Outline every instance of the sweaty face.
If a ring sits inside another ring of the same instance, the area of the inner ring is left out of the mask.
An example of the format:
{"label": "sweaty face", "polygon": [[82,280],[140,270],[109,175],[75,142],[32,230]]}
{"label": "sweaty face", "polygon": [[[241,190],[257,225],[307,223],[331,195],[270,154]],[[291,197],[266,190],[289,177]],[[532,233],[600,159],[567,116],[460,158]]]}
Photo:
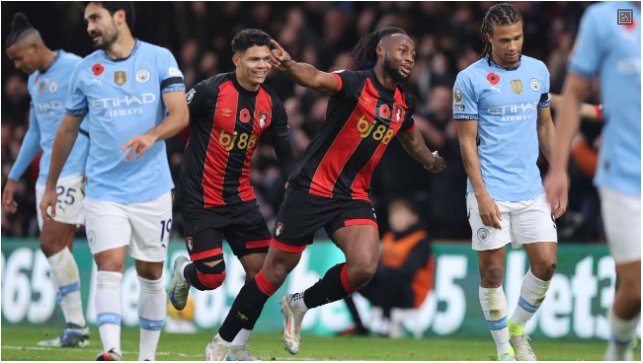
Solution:
{"label": "sweaty face", "polygon": [[385,47],[384,63],[383,63],[385,72],[398,82],[402,83],[408,81],[415,64],[416,53],[414,41],[405,34],[393,34],[385,39],[382,45]]}
{"label": "sweaty face", "polygon": [[9,58],[14,62],[14,66],[22,71],[27,74],[30,74],[36,70],[37,66],[36,62],[37,58],[36,53],[36,48],[33,46],[23,44],[19,41],[20,42],[15,43],[6,50]]}
{"label": "sweaty face", "polygon": [[240,52],[234,55],[233,60],[236,67],[236,73],[240,83],[243,83],[255,86],[258,85],[263,84],[271,68],[271,64],[267,61],[270,59],[270,49],[266,46],[258,46],[254,45],[243,52]]}
{"label": "sweaty face", "polygon": [[523,25],[521,21],[510,25],[492,25],[492,33],[486,36],[492,47],[492,54],[494,62],[504,67],[516,66],[520,59],[524,39],[523,34]]}
{"label": "sweaty face", "polygon": [[117,40],[119,35],[115,17],[118,15],[118,10],[113,16],[103,7],[94,3],[90,3],[85,9],[84,19],[87,25],[87,31],[96,49],[107,49]]}

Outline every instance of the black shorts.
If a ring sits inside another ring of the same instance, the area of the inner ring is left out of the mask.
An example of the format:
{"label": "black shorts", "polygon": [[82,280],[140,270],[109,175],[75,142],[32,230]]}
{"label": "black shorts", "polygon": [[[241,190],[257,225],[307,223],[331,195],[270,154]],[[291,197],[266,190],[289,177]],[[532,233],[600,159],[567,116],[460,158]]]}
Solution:
{"label": "black shorts", "polygon": [[254,200],[230,206],[204,209],[205,208],[184,208],[183,212],[185,236],[185,242],[192,261],[200,260],[222,254],[222,242],[224,238],[230,245],[234,254],[239,257],[255,253],[266,253],[270,244],[271,236],[265,220],[260,213],[258,203]]}
{"label": "black shorts", "polygon": [[342,227],[368,224],[378,228],[375,211],[369,201],[361,200],[344,200],[327,198],[313,195],[305,191],[291,187],[287,191],[276,220],[274,235],[272,245],[276,248],[289,252],[302,252],[308,244],[312,243],[314,234],[318,229],[324,227],[329,236]]}

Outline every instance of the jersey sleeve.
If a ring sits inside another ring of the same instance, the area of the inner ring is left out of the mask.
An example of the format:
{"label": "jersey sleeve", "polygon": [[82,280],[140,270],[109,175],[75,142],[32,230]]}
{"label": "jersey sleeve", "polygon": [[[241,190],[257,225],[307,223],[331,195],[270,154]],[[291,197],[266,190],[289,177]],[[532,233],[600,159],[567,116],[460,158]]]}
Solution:
{"label": "jersey sleeve", "polygon": [[287,180],[295,165],[295,159],[289,137],[289,133],[287,121],[287,114],[283,105],[279,99],[275,96],[272,97],[273,107],[273,119],[267,132],[271,137],[274,150],[281,165],[280,172],[283,181]]}
{"label": "jersey sleeve", "polygon": [[601,58],[603,57],[603,45],[605,41],[601,35],[601,29],[604,28],[601,23],[608,20],[600,19],[599,9],[594,6],[589,8],[583,16],[580,23],[579,31],[577,37],[568,66],[569,71],[582,77],[587,79],[591,78],[598,72]]}
{"label": "jersey sleeve", "polygon": [[211,95],[210,95],[212,87],[206,87],[205,81],[199,83],[189,90],[186,94],[186,101],[188,105],[189,112],[190,118],[190,122],[192,123],[201,119],[207,114],[207,110],[208,104],[207,99],[211,99]]}
{"label": "jersey sleeve", "polygon": [[399,130],[400,133],[406,133],[412,131],[415,127],[414,119],[413,117],[415,110],[415,103],[412,97],[407,94],[408,103],[408,107],[404,116],[404,119],[401,126]]}
{"label": "jersey sleeve", "polygon": [[360,76],[356,72],[345,70],[337,70],[339,71],[332,72],[331,75],[338,79],[338,89],[336,90],[336,94],[350,94],[356,92],[359,86],[360,82]]}
{"label": "jersey sleeve", "polygon": [[267,131],[268,134],[272,136],[274,135],[282,137],[288,137],[288,131],[287,114],[284,107],[282,102],[275,96],[271,97],[273,103],[272,110],[273,114],[272,117],[272,121]]}
{"label": "jersey sleeve", "polygon": [[550,74],[545,64],[541,62],[542,72],[543,73],[542,80],[542,93],[538,105],[539,108],[545,108],[550,107],[550,97],[549,93],[550,91]]}
{"label": "jersey sleeve", "polygon": [[84,63],[80,61],[76,66],[73,71],[68,92],[67,95],[65,105],[65,112],[67,115],[79,117],[88,114],[88,105],[87,98],[81,87],[81,79],[82,68]]}
{"label": "jersey sleeve", "polygon": [[181,91],[185,90],[184,78],[172,53],[163,47],[159,52],[157,62],[160,86],[162,93]]}
{"label": "jersey sleeve", "polygon": [[40,132],[33,104],[30,107],[29,127],[24,137],[17,157],[9,173],[8,178],[15,181],[19,180],[36,156],[40,149]]}
{"label": "jersey sleeve", "polygon": [[474,85],[468,76],[461,71],[457,76],[453,89],[453,118],[456,120],[478,120],[478,95],[476,94]]}

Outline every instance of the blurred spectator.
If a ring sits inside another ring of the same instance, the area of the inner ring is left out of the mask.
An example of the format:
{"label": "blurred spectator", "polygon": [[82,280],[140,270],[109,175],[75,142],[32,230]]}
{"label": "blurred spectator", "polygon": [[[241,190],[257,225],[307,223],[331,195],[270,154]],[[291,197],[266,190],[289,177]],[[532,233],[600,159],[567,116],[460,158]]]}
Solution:
{"label": "blurred spectator", "polygon": [[25,122],[28,118],[29,101],[26,82],[22,76],[18,74],[11,74],[4,80],[4,84],[2,98],[2,123],[8,122],[7,121],[15,126],[27,124]]}
{"label": "blurred spectator", "polygon": [[[389,223],[391,230],[382,236],[382,251],[375,275],[369,283],[358,290],[359,294],[367,298],[373,305],[381,308],[385,319],[390,321],[392,308],[415,309],[420,307],[433,285],[433,265],[427,231],[420,221],[419,215],[411,202],[404,199],[397,199],[389,204]],[[345,332],[360,335],[366,335],[370,332],[359,315],[352,297],[348,295],[344,300],[349,308],[355,327]],[[387,335],[390,332],[379,332]]]}

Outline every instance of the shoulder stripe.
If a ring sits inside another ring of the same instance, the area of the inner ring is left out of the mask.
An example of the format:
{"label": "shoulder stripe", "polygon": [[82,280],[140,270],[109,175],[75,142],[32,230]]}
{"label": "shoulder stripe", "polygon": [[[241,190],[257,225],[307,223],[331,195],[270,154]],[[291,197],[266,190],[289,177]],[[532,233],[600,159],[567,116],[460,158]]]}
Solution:
{"label": "shoulder stripe", "polygon": [[169,86],[176,84],[182,84],[183,82],[183,78],[179,77],[172,77],[162,81],[160,87],[162,89],[164,89]]}

